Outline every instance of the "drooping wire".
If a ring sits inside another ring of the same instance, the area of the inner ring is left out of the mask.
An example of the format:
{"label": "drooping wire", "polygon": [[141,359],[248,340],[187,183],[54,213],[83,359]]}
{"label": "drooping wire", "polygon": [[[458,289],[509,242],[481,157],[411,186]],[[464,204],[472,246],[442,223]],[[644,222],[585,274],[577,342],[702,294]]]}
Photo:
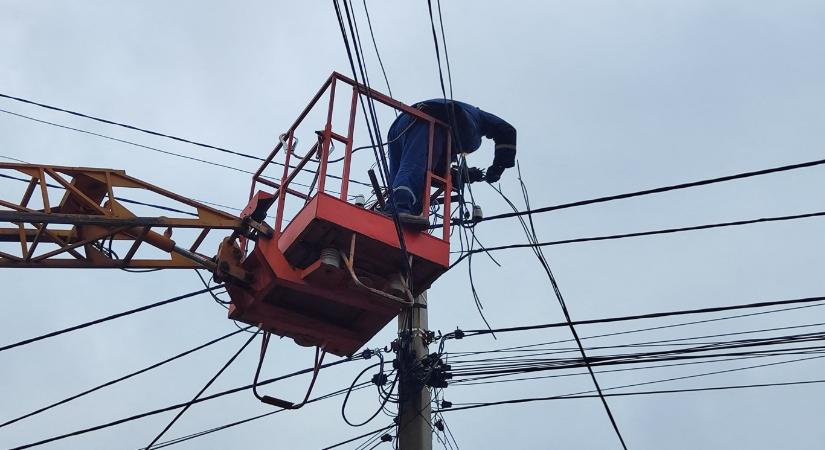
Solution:
{"label": "drooping wire", "polygon": [[[382,139],[372,98],[371,90],[358,43],[356,39],[356,34],[347,0],[344,0],[344,7],[350,32],[353,37],[353,44],[359,68],[358,73],[356,70],[343,18],[338,0],[332,0],[339,22],[339,26],[355,81],[357,82],[359,71],[362,80],[367,89],[366,101],[363,101],[364,94],[359,88],[359,95],[362,99],[361,106],[367,122],[367,129],[377,162],[379,162],[379,172],[385,186],[389,186],[388,178],[389,170],[385,154],[382,148]],[[412,292],[412,274],[406,242],[395,204],[394,195],[388,195],[392,211],[392,215],[401,249],[402,257],[402,262],[408,282],[408,287]],[[369,116],[365,109],[365,102],[369,109]],[[372,127],[376,128],[373,136]]]}
{"label": "drooping wire", "polygon": [[[231,301],[224,300],[218,297],[216,293],[210,290],[210,294],[215,302],[219,305],[225,309],[229,309],[229,305],[231,304]],[[204,286],[208,288],[211,284],[212,278],[208,281],[204,278],[200,272],[200,269],[195,269],[195,272]],[[242,327],[236,320],[232,320],[232,321],[236,328],[237,328],[248,333],[256,333],[256,331],[251,331],[248,329],[252,327]]]}
{"label": "drooping wire", "polygon": [[451,69],[446,40],[443,21],[443,16],[441,6],[441,1],[437,0],[437,7],[443,47],[444,51],[448,79],[449,91],[451,101],[453,98],[453,87],[451,73]]}
{"label": "drooping wire", "polygon": [[368,26],[371,38],[375,52],[380,67],[386,84],[389,96],[393,97],[392,91],[390,85],[388,78],[376,41],[366,0],[363,0],[363,6],[365,11],[365,15],[367,19]]}
{"label": "drooping wire", "polygon": [[354,437],[323,448],[320,450],[328,450],[339,447],[346,444],[383,432],[393,427],[393,425],[388,425],[388,426],[365,433]]}
{"label": "drooping wire", "polygon": [[[253,385],[249,384],[244,386],[229,389],[213,394],[201,397],[193,402],[187,402],[179,403],[148,411],[112,421],[47,438],[41,440],[16,447],[12,450],[18,450],[34,447],[109,428],[151,416],[179,409],[189,404],[195,404],[213,400],[218,398],[252,389]],[[315,368],[314,367],[292,372],[287,374],[261,381],[256,385],[261,386],[269,384],[313,372]],[[362,359],[357,357],[349,358],[341,359],[337,361],[323,364],[320,369],[327,368]],[[317,401],[327,397],[323,396],[309,402]],[[340,393],[343,394],[345,391],[341,389]]]}
{"label": "drooping wire", "polygon": [[174,424],[200,397],[217,379],[235,360],[252,341],[256,338],[258,333],[257,332],[248,338],[240,349],[235,352],[232,356],[190,401],[186,404],[153,440],[147,445],[146,450],[150,449]]}
{"label": "drooping wire", "polygon": [[[365,94],[359,87],[359,98],[361,98],[361,108],[367,122],[367,129],[373,148],[374,154],[384,186],[389,193],[388,198],[392,217],[401,252],[402,266],[407,283],[406,289],[411,293],[415,292],[413,280],[411,261],[407,248],[406,241],[399,216],[395,196],[391,189],[389,176],[390,174],[386,156],[383,150],[381,133],[376,113],[367,71],[363,59],[356,27],[351,13],[348,0],[344,0],[344,8],[359,70],[356,71],[343,18],[338,0],[333,0],[333,4],[338,20],[341,33],[354,79],[357,83],[359,72],[366,89],[366,101],[363,100]],[[413,306],[406,308],[407,314],[406,329],[409,339],[402,339],[400,352],[404,355],[409,354],[412,340],[413,322],[412,317]],[[405,364],[406,358],[402,356],[399,372],[406,370]],[[369,116],[366,111],[365,102],[369,110]],[[372,126],[376,129],[373,137]]]}
{"label": "drooping wire", "polygon": [[[186,435],[156,444],[152,449],[158,449],[168,447],[194,439],[208,435],[244,424],[277,414],[286,411],[291,411],[286,409],[276,409],[276,410],[239,420],[215,427]],[[310,399],[307,403],[314,403],[342,395],[346,392],[347,389],[341,389],[336,391]],[[366,388],[371,383],[362,383],[354,389],[358,390]],[[146,450],[144,447],[138,450]]]}
{"label": "drooping wire", "polygon": [[459,226],[459,242],[462,256],[464,255],[466,242],[466,251],[472,252],[468,256],[468,277],[472,296],[479,315],[486,326],[492,328],[483,311],[483,305],[475,283],[472,267],[472,253],[473,247],[476,242],[484,248],[475,234],[474,223],[467,224],[463,223],[471,214],[467,206],[464,194],[465,189],[469,192],[471,203],[475,204],[472,188],[469,182],[465,183],[464,180],[469,180],[469,170],[464,155],[460,153],[459,145],[463,142],[460,129],[457,125],[455,114],[455,105],[453,97],[453,89],[450,64],[446,44],[440,1],[438,3],[439,20],[449,83],[449,102],[447,98],[447,92],[445,88],[440,52],[432,6],[432,1],[428,0],[427,4],[439,76],[439,80],[443,99],[448,116],[451,134],[448,138],[457,144],[453,151],[460,154],[457,158],[458,167],[456,171],[458,192],[458,208],[459,220],[452,224]]}
{"label": "drooping wire", "polygon": [[116,319],[134,314],[197,296],[212,290],[223,288],[223,284],[211,288],[207,288],[174,297],[147,305],[114,314],[90,321],[27,339],[10,344],[0,346],[0,352],[64,334],[81,329],[96,325]]}
{"label": "drooping wire", "polygon": [[[596,391],[600,396],[601,401],[613,429],[623,449],[627,450],[627,445],[606,399],[602,394],[602,391],[595,373],[589,361],[577,332],[563,296],[553,273],[544,255],[541,247],[533,247],[534,254],[545,272],[573,337],[588,370]],[[518,216],[520,222],[528,240],[534,243],[539,242],[532,218],[532,215],[528,214],[529,227],[522,217]],[[522,190],[526,208],[530,211],[530,204],[528,194],[520,172],[520,168],[517,163],[518,177]],[[505,201],[516,211],[515,205],[505,196],[501,190],[493,186],[493,189],[500,194]]]}
{"label": "drooping wire", "polygon": [[33,411],[9,420],[0,424],[0,428],[7,426],[22,420],[36,415],[72,401],[97,391],[129,379],[157,368],[184,357],[222,341],[238,334],[246,329],[253,328],[249,326],[244,329],[238,330],[232,332],[211,340],[205,343],[143,368],[86,390],[45,406]]}

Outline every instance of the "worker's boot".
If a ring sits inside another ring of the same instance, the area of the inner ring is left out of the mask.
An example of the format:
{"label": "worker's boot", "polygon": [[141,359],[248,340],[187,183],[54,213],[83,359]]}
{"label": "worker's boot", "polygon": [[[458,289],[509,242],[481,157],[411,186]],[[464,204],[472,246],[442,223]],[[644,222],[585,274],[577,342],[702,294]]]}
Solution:
{"label": "worker's boot", "polygon": [[[399,220],[402,224],[420,230],[427,229],[430,225],[428,219],[422,215],[413,213],[414,205],[414,198],[406,189],[395,189],[394,196],[395,205]],[[392,198],[384,210],[378,211],[387,216],[393,217]]]}
{"label": "worker's boot", "polygon": [[398,214],[399,220],[402,224],[418,230],[423,230],[428,228],[430,224],[428,219],[422,215],[416,215],[411,213],[399,212]]}

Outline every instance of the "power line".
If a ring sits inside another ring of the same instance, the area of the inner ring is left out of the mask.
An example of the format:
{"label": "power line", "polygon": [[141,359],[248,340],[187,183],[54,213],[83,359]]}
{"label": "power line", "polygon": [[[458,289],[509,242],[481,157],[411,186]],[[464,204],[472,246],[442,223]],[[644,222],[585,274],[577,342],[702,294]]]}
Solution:
{"label": "power line", "polygon": [[816,346],[753,350],[723,353],[707,353],[720,350],[737,349],[795,344],[825,340],[825,333],[819,332],[767,338],[724,341],[691,347],[659,351],[593,356],[586,358],[547,358],[543,359],[525,358],[521,361],[515,360],[467,366],[459,363],[450,372],[453,376],[508,375],[553,370],[571,369],[590,366],[605,366],[634,364],[650,362],[673,361],[737,356],[795,354],[820,353],[825,346],[820,345]]}
{"label": "power line", "polygon": [[378,429],[374,430],[370,432],[359,435],[354,437],[323,448],[320,450],[328,450],[339,447],[346,444],[368,437],[375,435],[394,427],[394,424]]}
{"label": "power line", "polygon": [[437,37],[436,29],[433,15],[432,4],[432,0],[427,0],[427,3],[434,45],[437,61],[438,70],[439,74],[440,85],[443,97],[447,98],[442,69],[440,53]]}
{"label": "power line", "polygon": [[[743,309],[759,308],[773,306],[825,301],[825,296],[824,296],[769,301],[723,306],[661,312],[594,319],[580,320],[572,322],[575,326],[582,325],[608,323],[634,320],[686,315],[710,313]],[[567,326],[567,322],[558,322],[526,326],[512,327],[494,329],[492,332],[499,333],[562,327]],[[490,333],[491,331],[486,329],[479,329],[462,332],[468,337]],[[455,331],[445,336],[455,338]]]}
{"label": "power line", "polygon": [[[680,362],[669,364],[654,364],[646,366],[636,367],[628,367],[616,369],[600,370],[598,374],[621,372],[646,370],[694,365],[713,364],[735,361],[764,358],[779,357],[793,355],[807,355],[812,354],[825,353],[825,347],[821,351],[793,351],[778,353],[764,354],[757,352],[747,355],[724,358],[716,358],[707,360]],[[482,376],[466,378],[454,381],[453,386],[466,386],[537,380],[542,379],[578,376],[583,376],[589,374],[586,372],[533,376],[517,378],[511,378],[492,380],[494,378],[501,378],[518,374],[509,374]]]}
{"label": "power line", "polygon": [[165,154],[194,161],[219,167],[247,174],[254,175],[254,172],[241,169],[231,166],[169,151],[146,145],[123,139],[117,138],[102,134],[65,125],[40,119],[2,109],[0,109],[0,112],[36,122],[69,130],[94,136],[113,141]]}
{"label": "power line", "polygon": [[[220,431],[266,417],[288,410],[286,409],[276,409],[276,410],[250,417],[209,429],[183,436],[159,443],[152,448],[156,449],[160,449]],[[344,394],[347,389],[342,389],[308,400],[307,404],[313,403]],[[364,382],[353,390],[359,390],[370,386],[372,382]],[[146,450],[144,447],[138,450]]]}
{"label": "power line", "polygon": [[[614,393],[605,393],[604,396],[609,397],[618,397],[665,394],[685,393],[742,389],[786,386],[805,385],[825,383],[825,379],[819,379],[815,380],[807,380],[771,383],[721,386],[679,389],[660,390]],[[440,413],[472,409],[509,404],[517,404],[541,401],[558,400],[566,400],[598,398],[597,394],[579,394],[581,395],[537,397],[526,398],[474,404],[463,406],[439,409],[436,412]]]}
{"label": "power line", "polygon": [[527,248],[561,245],[575,243],[612,240],[684,232],[746,225],[764,223],[787,221],[825,216],[825,211],[791,215],[767,217],[726,222],[698,225],[692,226],[662,229],[628,233],[567,239],[540,243],[515,244],[471,250],[463,254],[454,262],[449,266],[452,268],[464,259],[471,254],[482,252],[490,252],[510,249]]}
{"label": "power line", "polygon": [[[526,354],[532,357],[537,356],[561,354],[572,352],[570,348],[547,348],[543,346],[555,344],[560,342],[550,342],[552,343],[533,344],[526,346],[513,347],[500,349],[494,349],[483,351],[459,352],[452,352],[446,353],[451,359],[452,365],[465,363],[470,361],[475,362],[498,361],[519,358]],[[681,345],[695,345],[684,341],[694,341],[702,339],[737,336],[775,331],[781,331],[793,329],[808,328],[825,325],[825,321],[805,324],[723,333],[659,340],[641,342],[625,344],[587,347],[587,350],[597,350],[634,347],[666,346]],[[494,357],[478,360],[465,360],[459,358],[471,357],[483,354],[500,354],[498,353],[517,354],[503,357]],[[590,338],[589,336],[582,338],[582,340]]]}
{"label": "power line", "polygon": [[253,333],[247,340],[218,371],[203,387],[176,415],[166,426],[150,443],[146,448],[150,449],[174,424],[200,397],[238,357],[253,340],[257,337],[258,333]]}
{"label": "power line", "polygon": [[[103,134],[40,119],[6,110],[0,108],[0,112],[36,122],[85,134],[125,144],[169,155],[223,168],[254,176],[254,172],[207,160],[177,153],[123,139],[117,138]],[[181,138],[110,121],[58,108],[54,108],[43,104],[0,94],[0,96],[47,108],[69,113],[115,125],[121,126],[153,135],[164,137],[202,147],[213,149],[264,162],[267,160],[260,157],[206,144],[204,144]],[[371,188],[370,184],[351,179],[350,182]],[[296,185],[309,188],[310,186],[299,182],[293,181]],[[330,178],[341,180],[342,178],[336,175],[328,174]],[[271,162],[276,165],[285,166],[281,162]],[[308,170],[311,174],[315,171]]]}
{"label": "power line", "polygon": [[86,390],[23,415],[0,424],[1,428],[67,403],[89,394],[157,368],[224,340],[252,328],[250,325],[246,327],[232,332],[185,351],[141,369],[107,382]]}
{"label": "power line", "polygon": [[222,288],[224,285],[219,285],[203,289],[178,296],[144,306],[126,311],[107,316],[94,320],[27,339],[0,347],[0,352],[29,344],[35,342],[67,333],[130,315],[193,297],[214,290]]}
{"label": "power line", "polygon": [[393,96],[388,78],[375,38],[367,5],[366,0],[363,0],[363,4],[370,34],[373,45],[379,65],[381,69],[385,82],[387,86],[389,96],[392,97]]}
{"label": "power line", "polygon": [[[199,398],[192,402],[186,402],[175,404],[123,418],[56,436],[48,438],[35,442],[16,447],[11,450],[19,450],[34,447],[80,435],[116,426],[125,423],[166,412],[175,410],[183,407],[190,403],[195,404],[200,403],[247,390],[252,389],[253,385],[249,384],[244,386],[234,388]],[[257,386],[261,386],[297,376],[314,372],[314,367],[297,371],[281,376],[258,382]],[[321,369],[332,367],[347,362],[354,361],[361,358],[348,358],[329,363],[322,364]]]}
{"label": "power line", "polygon": [[[596,390],[613,429],[623,449],[627,450],[628,448],[617,422],[607,401],[603,394],[601,387],[576,329],[559,286],[541,247],[533,247],[534,254],[544,270],[563,313],[567,327],[570,331]],[[532,219],[532,215],[528,215],[529,227],[523,218],[519,217],[519,221],[527,238],[534,244],[538,242],[538,236]],[[527,189],[521,177],[521,172],[518,168],[518,177],[526,208],[531,209]],[[515,205],[498,189],[494,188],[509,205],[516,211]]]}
{"label": "power line", "polygon": [[[0,112],[48,125],[102,138],[113,141],[161,153],[218,167],[223,168],[250,175],[256,175],[254,172],[228,165],[169,151],[123,139],[117,138],[99,133],[94,132],[57,123],[43,120],[1,109]],[[309,189],[310,185],[294,181],[292,183]],[[365,185],[366,184],[351,179],[353,183]],[[341,179],[341,178],[330,174],[331,178]],[[274,162],[274,164],[283,166],[283,163]],[[314,171],[308,170],[308,172],[314,173]]]}
{"label": "power line", "polygon": [[230,154],[260,161],[265,161],[265,159],[252,155],[212,145],[191,140],[130,125],[62,108],[18,97],[8,95],[0,93],[0,97],[35,106],[55,111],[57,111],[103,123],[120,127],[181,142]]}
{"label": "power line", "polygon": [[451,73],[451,67],[449,58],[443,22],[443,16],[441,6],[441,0],[437,0],[437,9],[439,18],[439,22],[442,40],[442,42],[444,49],[445,61],[447,70],[449,90],[450,96],[451,101],[453,97],[453,87]]}
{"label": "power line", "polygon": [[[649,189],[582,200],[539,208],[494,215],[473,221],[457,221],[457,224],[470,224],[519,216],[542,213],[593,204],[666,192],[718,183],[793,170],[817,166],[825,164],[825,159],[781,166],[765,169],[706,179]],[[438,228],[442,225],[434,225],[430,228]]]}
{"label": "power line", "polygon": [[[351,16],[348,0],[344,0],[344,10],[346,14],[349,32],[353,39],[353,45],[358,66],[359,72],[356,72],[355,66],[340,6],[337,0],[333,0],[333,5],[335,10],[354,80],[358,83],[358,73],[360,72],[361,78],[366,88],[366,101],[361,101],[361,107],[367,126],[367,130],[372,144],[376,164],[379,168],[379,172],[386,187],[389,174],[389,168],[383,148],[382,138],[369,83],[368,73],[361,55],[360,40],[357,34],[357,23]],[[402,256],[402,266],[405,270],[409,291],[415,291],[412,282],[412,269],[406,244],[406,240],[395,203],[395,196],[390,193],[389,197],[392,213],[392,217]],[[362,90],[358,89],[359,99],[365,95]],[[369,115],[365,106],[365,102],[368,107]],[[376,130],[373,136],[373,126]]]}

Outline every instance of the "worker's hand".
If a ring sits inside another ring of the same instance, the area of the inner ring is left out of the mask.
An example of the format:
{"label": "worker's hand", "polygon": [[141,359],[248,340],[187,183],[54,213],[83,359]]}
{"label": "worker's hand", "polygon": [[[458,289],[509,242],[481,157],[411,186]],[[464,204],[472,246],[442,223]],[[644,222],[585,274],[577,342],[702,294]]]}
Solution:
{"label": "worker's hand", "polygon": [[[459,189],[466,184],[478,182],[484,180],[485,178],[484,170],[476,167],[472,167],[467,169],[466,173],[460,174],[458,168],[454,167],[451,170],[452,185],[454,189]],[[459,179],[461,182],[459,185]]]}
{"label": "worker's hand", "polygon": [[471,167],[467,169],[467,176],[469,183],[473,183],[481,181],[485,179],[485,173],[482,169],[475,167]]}
{"label": "worker's hand", "polygon": [[491,165],[487,170],[485,174],[485,180],[489,183],[494,183],[500,180],[501,176],[505,169],[505,167],[498,165]]}

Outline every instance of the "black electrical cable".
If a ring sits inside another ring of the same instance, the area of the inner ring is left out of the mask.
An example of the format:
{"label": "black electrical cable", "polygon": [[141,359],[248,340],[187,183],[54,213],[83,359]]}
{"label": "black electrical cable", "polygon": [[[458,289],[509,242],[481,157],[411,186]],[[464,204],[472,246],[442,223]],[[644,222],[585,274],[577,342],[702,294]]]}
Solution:
{"label": "black electrical cable", "polygon": [[781,354],[813,351],[818,354],[825,346],[794,347],[764,350],[764,349],[724,353],[708,353],[720,350],[739,349],[795,344],[825,340],[825,333],[820,332],[758,339],[734,340],[699,346],[660,351],[591,356],[586,359],[576,358],[525,359],[526,362],[514,361],[492,364],[479,364],[472,366],[457,365],[450,372],[454,378],[458,376],[507,375],[552,370],[569,369],[590,366],[606,366],[645,363],[652,361],[673,361],[689,359],[719,358],[733,356],[746,356],[758,354]]}
{"label": "black electrical cable", "polygon": [[161,301],[133,309],[107,316],[87,322],[27,339],[0,347],[0,352],[56,336],[106,322],[112,320],[130,315],[193,297],[214,290],[222,288],[224,285],[218,285],[211,288],[203,289],[185,294]]}
{"label": "black electrical cable", "polygon": [[[346,29],[338,0],[332,0],[333,5],[335,10],[341,34],[354,80],[358,83],[358,73],[355,68],[355,65]],[[361,101],[361,107],[366,123],[367,132],[373,149],[376,162],[378,162],[379,158],[378,150],[376,150],[375,138],[373,134],[372,126],[363,101]],[[387,177],[384,171],[383,166],[379,166],[379,176],[386,186]],[[359,65],[359,67],[363,72],[363,67]],[[359,99],[363,94],[359,92]],[[345,7],[347,6],[345,0]]]}
{"label": "black electrical cable", "polygon": [[[734,368],[681,376],[658,379],[641,382],[609,387],[603,390],[613,390],[640,386],[680,380],[690,379],[720,374],[729,373],[759,368],[770,367],[780,365],[806,361],[824,358],[823,354],[811,357],[809,356],[803,358],[774,362]],[[564,397],[585,394],[590,394],[597,391],[591,390],[589,391],[583,391],[570,394],[565,394],[559,397]]]}
{"label": "black electrical cable", "polygon": [[29,164],[29,162],[19,159],[12,157],[11,157],[4,155],[0,155],[0,159],[1,158],[9,160],[16,162],[25,164]]}
{"label": "black electrical cable", "polygon": [[446,99],[446,92],[442,70],[440,52],[438,44],[435,24],[433,14],[432,4],[431,0],[427,0],[427,3],[429,14],[432,34],[434,42],[438,68],[439,73],[439,77],[441,89],[444,96]]}
{"label": "black electrical cable", "polygon": [[[285,411],[290,411],[286,409],[276,409],[276,410],[250,417],[209,429],[161,442],[155,445],[152,449],[158,449],[167,447],[210,434],[253,421],[263,418]],[[347,389],[343,389],[320,396],[316,397],[307,401],[307,404],[313,403],[337,396],[343,395]],[[371,384],[367,382],[358,386],[355,390],[362,389]],[[144,447],[138,450],[146,450]]]}
{"label": "black electrical cable", "polygon": [[454,262],[449,266],[452,268],[464,259],[470,254],[477,253],[484,251],[490,252],[511,249],[526,248],[530,248],[587,242],[611,240],[684,232],[755,224],[777,222],[819,217],[825,216],[825,211],[818,211],[809,213],[738,220],[734,221],[664,229],[627,233],[568,239],[539,243],[515,244],[472,250],[463,254]]}
{"label": "black electrical cable", "polygon": [[[533,250],[538,260],[546,274],[563,313],[567,325],[575,341],[588,372],[613,429],[623,449],[628,450],[626,443],[610,407],[606,399],[602,394],[602,390],[595,373],[590,363],[583,346],[555,277],[543,252],[541,247],[534,247]],[[526,236],[531,242],[536,243],[538,239],[532,218],[532,214],[528,214],[529,228],[521,216],[519,219]],[[518,168],[519,172],[519,179],[526,208],[530,210],[530,203],[525,184],[521,177],[520,168]],[[500,190],[493,187],[514,210],[517,210],[515,206]]]}
{"label": "black electrical cable", "polygon": [[[450,88],[449,102],[447,98],[447,93],[445,89],[440,53],[431,0],[428,0],[427,4],[436,58],[442,97],[447,108],[450,129],[455,138],[449,137],[456,143],[463,142],[455,117],[451,72],[444,31],[440,0],[438,2],[439,19]],[[458,199],[458,209],[459,215],[463,220],[469,214],[464,197],[465,184],[461,179],[469,179],[469,175],[466,160],[462,157],[458,157],[457,183],[459,192]],[[483,305],[475,285],[472,267],[472,253],[469,253],[468,276],[472,295],[479,315],[486,326],[492,328],[483,311]],[[467,240],[468,251],[473,251],[473,243],[477,242],[484,248],[476,236],[473,223],[469,228],[460,222],[459,240],[462,256],[465,251],[463,240]],[[465,183],[473,203],[475,203],[470,183]],[[468,231],[472,238],[467,236]],[[445,216],[450,212],[445,211]]]}
{"label": "black electrical cable", "polygon": [[[668,364],[656,364],[638,367],[628,367],[616,369],[600,370],[598,374],[632,371],[646,370],[694,365],[712,364],[753,359],[779,357],[793,355],[825,353],[825,347],[821,351],[793,351],[774,354],[764,354],[756,352],[751,355],[738,356],[726,358],[716,358],[705,361],[697,361],[693,360],[685,362],[680,362]],[[578,376],[585,376],[589,374],[586,372],[581,372],[545,375],[517,378],[500,379],[496,380],[492,378],[502,378],[506,376],[519,375],[515,374],[495,375],[464,378],[452,382],[452,386],[464,386],[505,383],[510,382],[529,381],[542,379]]]}
{"label": "black electrical cable", "polygon": [[[353,427],[359,427],[365,425],[374,419],[383,409],[390,397],[386,395],[377,411],[364,421],[359,423],[353,423],[347,418],[345,409],[350,395],[358,380],[366,372],[379,366],[383,366],[383,360],[382,362],[375,364],[364,369],[355,377],[348,390],[342,403],[341,410],[341,416],[347,424]],[[398,377],[396,377],[393,386],[394,387]],[[393,387],[389,390],[392,391]]]}
{"label": "black electrical cable", "polygon": [[[677,389],[646,391],[611,393],[603,394],[607,397],[618,397],[648,395],[698,392],[771,387],[805,385],[825,383],[825,379],[820,379],[816,380],[806,380],[786,382],[755,384],[722,386],[695,388]],[[598,398],[598,395],[592,394],[582,394],[584,395],[562,396],[536,397],[500,401],[496,402],[480,403],[471,405],[438,409],[439,413],[472,409],[493,406],[509,404],[516,404],[540,401],[557,400],[567,400],[591,398]]]}
{"label": "black electrical cable", "polygon": [[[451,67],[449,58],[443,22],[443,16],[441,8],[441,1],[437,0],[437,9],[439,18],[439,22],[442,40],[442,42],[444,49],[445,61],[447,70],[449,91],[450,93],[450,98],[452,101],[453,95],[453,87],[451,73]],[[430,7],[431,20],[432,22],[432,13]]]}
{"label": "black electrical cable", "polygon": [[[44,120],[2,109],[0,109],[0,112],[43,124],[77,132],[113,141],[173,156],[219,167],[254,176],[254,172],[207,160],[177,153],[123,139],[118,138],[54,122]],[[182,140],[185,142],[200,146],[228,152],[238,155],[264,162],[264,158],[223,149],[205,144],[201,144],[190,141]],[[137,128],[133,128],[137,130],[177,140],[181,139]],[[370,184],[354,180],[349,180],[353,183],[365,186],[371,186]],[[307,185],[293,181],[293,183],[304,187],[308,187]],[[337,179],[342,179],[335,175],[328,175],[329,177]],[[273,162],[274,164],[283,166],[283,163]],[[7,97],[1,94],[0,97]],[[40,104],[32,103],[41,106]]]}
{"label": "black electrical cable", "polygon": [[[544,348],[545,343],[538,345],[534,344],[524,348],[514,348],[494,349],[485,351],[457,352],[444,353],[452,358],[452,365],[463,364],[469,362],[498,361],[522,358],[526,355],[531,357],[569,353],[577,350],[572,348]],[[807,328],[825,325],[825,321],[807,324],[778,327],[723,333],[649,341],[637,343],[587,347],[587,351],[634,347],[668,346],[683,345],[696,345],[685,341],[694,341],[702,339],[736,336],[794,329]],[[504,353],[509,355],[502,357],[491,357],[483,359],[471,360],[461,359],[465,357],[472,357],[485,354],[498,354]],[[589,338],[585,336],[582,340]]]}
{"label": "black electrical cable", "polygon": [[[813,304],[804,304],[800,306],[787,306],[780,308],[763,311],[725,316],[708,319],[694,320],[690,321],[658,326],[638,328],[627,330],[586,336],[581,338],[583,340],[617,336],[680,327],[735,319],[784,312],[794,311],[804,309],[821,307],[825,306],[825,296],[821,300],[811,299],[810,302],[820,302]],[[454,332],[448,333],[441,337],[439,347],[439,354],[444,354],[443,348],[446,340],[451,338],[460,339],[465,336],[464,332],[458,329]],[[558,340],[533,344],[504,348],[504,350],[521,349],[540,346],[571,342],[575,341],[572,339]],[[797,299],[792,300],[784,300],[779,302],[786,303],[798,303]],[[552,327],[560,327],[566,325],[560,322]],[[809,303],[808,299],[802,299],[802,303]],[[478,334],[470,334],[467,336],[474,336]],[[758,303],[754,305],[761,306],[762,304]],[[489,331],[487,330],[475,330],[478,331]]]}
{"label": "black electrical cable", "polygon": [[385,427],[351,438],[323,448],[320,450],[328,450],[339,447],[346,444],[374,435],[387,430],[393,427],[395,425],[390,425]]}
{"label": "black electrical cable", "polygon": [[[11,450],[17,450],[34,447],[99,430],[108,428],[136,420],[181,408],[191,402],[184,402],[137,414],[98,425],[78,430],[16,447]],[[225,396],[252,389],[253,384],[243,386],[230,389],[200,398],[190,403],[195,404],[211,400]],[[257,386],[262,386],[293,377],[314,372],[314,367],[301,370],[277,377],[258,382]],[[356,360],[348,358],[325,364],[320,367],[323,369]]]}
{"label": "black electrical cable", "polygon": [[0,97],[6,98],[15,101],[69,114],[107,124],[117,126],[128,129],[189,144],[222,152],[260,161],[265,160],[256,156],[235,151],[225,148],[199,142],[134,126],[85,114],[78,112],[45,104],[22,98],[8,95],[0,93]]}
{"label": "black electrical cable", "polygon": [[[618,200],[696,187],[776,173],[817,166],[825,164],[825,159],[816,160],[753,171],[677,184],[625,193],[599,197],[533,209],[495,215],[472,221],[461,221],[468,224],[541,213],[560,210],[575,207]],[[440,226],[434,224],[434,229]]]}
{"label": "black electrical cable", "polygon": [[40,123],[94,136],[113,141],[165,154],[227,169],[247,174],[254,175],[254,172],[241,169],[235,167],[177,153],[138,143],[94,132],[40,119],[2,109],[0,109],[0,112]]}
{"label": "black electrical cable", "polygon": [[[582,325],[606,323],[674,316],[710,313],[743,309],[759,308],[771,306],[784,305],[825,301],[825,296],[818,296],[814,297],[809,297],[792,299],[768,301],[733,305],[661,312],[596,319],[579,320],[572,322],[574,326]],[[568,325],[566,322],[558,322],[526,326],[499,328],[492,331],[499,333],[522,331],[549,328],[563,327]],[[491,331],[483,329],[464,331],[466,337],[485,334]]]}
{"label": "black electrical cable", "polygon": [[[335,10],[354,80],[358,83],[358,73],[360,72],[362,80],[366,88],[366,102],[361,100],[361,108],[367,123],[367,129],[370,141],[373,145],[373,152],[378,166],[380,175],[385,187],[390,191],[388,182],[389,178],[389,168],[383,148],[382,138],[373,100],[367,71],[362,60],[357,29],[354,25],[348,4],[348,0],[344,0],[344,8],[358,63],[359,71],[356,72],[351,50],[340,6],[337,0],[333,0],[333,5]],[[407,289],[411,292],[415,291],[413,284],[413,274],[405,236],[399,216],[394,194],[390,192],[388,198],[393,221],[401,252],[401,262],[407,282]],[[410,337],[412,332],[412,317],[411,306],[408,310],[406,328]],[[403,339],[401,351],[405,354],[409,352],[410,339]],[[359,87],[358,92],[359,98],[363,98],[365,93]],[[369,110],[369,116],[365,107],[365,102]],[[373,126],[376,130],[373,136]],[[377,191],[375,195],[381,195]]]}
{"label": "black electrical cable", "polygon": [[392,97],[393,96],[388,78],[376,41],[367,5],[366,0],[363,0],[363,4],[370,34],[371,38],[378,62],[382,72],[385,82],[387,86],[389,96]]}
{"label": "black electrical cable", "polygon": [[238,334],[253,327],[249,326],[243,329],[237,330],[180,353],[141,369],[122,376],[107,382],[81,392],[33,411],[0,424],[0,428],[10,425],[24,419],[28,418],[77,399],[84,396],[126,380],[141,374],[157,368],[205,348]]}
{"label": "black electrical cable", "polygon": [[[362,111],[365,103],[369,110],[368,129],[373,145],[377,139],[377,147],[373,149],[377,155],[377,162],[381,168],[380,172],[387,175],[384,179],[386,185],[388,185],[389,168],[383,148],[382,137],[373,100],[367,71],[360,46],[360,39],[357,34],[357,23],[351,15],[348,0],[344,0],[344,11],[346,15],[350,33],[353,39],[353,44],[361,78],[367,89],[366,102],[361,101]],[[409,290],[414,292],[412,270],[406,244],[406,240],[395,203],[394,194],[389,196],[392,211],[392,215],[402,255],[402,266],[405,270]],[[347,39],[344,38],[351,66],[353,67],[353,75],[356,81],[358,80],[354,67]],[[337,0],[333,1],[338,12],[340,28],[344,34],[344,26]],[[373,127],[375,131],[375,140],[373,140],[372,131]],[[359,89],[359,97],[364,94]],[[370,118],[372,123],[371,128],[369,124]],[[365,120],[367,115],[365,110]]]}
{"label": "black electrical cable", "polygon": [[145,449],[150,449],[174,424],[200,397],[238,357],[253,340],[257,337],[258,333],[255,333],[247,339],[247,340],[230,358],[208,382],[203,387],[176,415],[164,428],[149,444]]}
{"label": "black electrical cable", "polygon": [[[661,326],[638,328],[630,330],[592,335],[581,338],[584,339],[591,339],[616,336],[642,332],[673,328],[692,325],[701,324],[754,316],[812,308],[821,307],[825,306],[825,303],[819,303],[815,304],[807,304],[800,306],[780,308],[766,311],[726,316],[710,319],[697,320],[666,325]],[[567,340],[559,340],[535,345],[547,345],[573,341],[569,339]]]}

